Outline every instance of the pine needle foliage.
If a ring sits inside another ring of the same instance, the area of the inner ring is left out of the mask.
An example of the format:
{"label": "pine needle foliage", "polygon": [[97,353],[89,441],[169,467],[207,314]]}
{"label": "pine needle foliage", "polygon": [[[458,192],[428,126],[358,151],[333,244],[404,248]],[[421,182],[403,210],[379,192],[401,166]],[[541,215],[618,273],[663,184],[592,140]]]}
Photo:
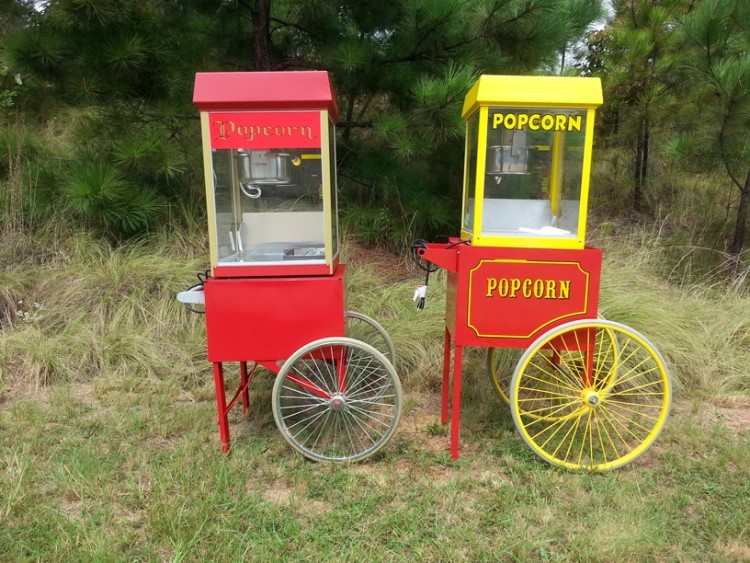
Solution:
{"label": "pine needle foliage", "polygon": [[[601,7],[595,0],[483,0],[479,3],[466,0],[401,0],[378,6],[358,0],[273,0],[265,31],[251,2],[154,2],[94,0],[50,0],[41,11],[29,13],[2,38],[9,72],[20,76],[24,85],[15,94],[28,112],[43,121],[45,112],[67,107],[86,108],[89,118],[73,134],[74,144],[65,158],[60,184],[67,186],[65,198],[73,197],[74,218],[110,236],[123,239],[150,231],[160,219],[155,209],[167,210],[195,193],[194,184],[201,181],[196,113],[190,102],[194,73],[199,70],[251,70],[256,53],[250,52],[254,33],[266,33],[270,40],[271,69],[319,68],[330,71],[340,107],[339,153],[341,200],[345,206],[377,206],[390,215],[398,214],[396,235],[402,238],[429,237],[450,230],[444,218],[454,212],[448,202],[460,192],[464,126],[460,114],[463,97],[479,72],[530,72],[542,67],[551,69],[562,47],[580,38]],[[116,169],[116,175],[148,209],[140,214],[117,198],[100,197],[98,205],[81,200],[80,162],[91,159],[101,162],[104,170]],[[386,229],[378,239],[386,242],[392,234]],[[116,210],[104,211],[105,201],[111,201]],[[51,208],[63,203],[52,198]]]}

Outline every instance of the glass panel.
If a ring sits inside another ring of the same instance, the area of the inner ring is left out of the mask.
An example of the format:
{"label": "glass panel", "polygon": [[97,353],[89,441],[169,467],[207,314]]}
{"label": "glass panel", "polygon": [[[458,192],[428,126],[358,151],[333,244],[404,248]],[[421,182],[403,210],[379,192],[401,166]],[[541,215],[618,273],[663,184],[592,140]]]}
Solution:
{"label": "glass panel", "polygon": [[578,236],[586,110],[571,110],[528,108],[489,108],[486,164],[485,168],[483,234],[495,236],[534,236],[573,238]]}
{"label": "glass panel", "polygon": [[466,185],[464,190],[463,221],[463,230],[469,233],[473,233],[473,215],[475,199],[477,172],[478,137],[479,111],[470,116],[467,121],[466,142],[466,175],[465,179]]}
{"label": "glass panel", "polygon": [[322,263],[325,259],[325,223],[323,207],[321,152],[318,148],[303,149],[281,148],[252,150],[228,148],[212,150],[212,156],[216,214],[216,228],[219,262],[223,264],[237,264],[300,261]]}

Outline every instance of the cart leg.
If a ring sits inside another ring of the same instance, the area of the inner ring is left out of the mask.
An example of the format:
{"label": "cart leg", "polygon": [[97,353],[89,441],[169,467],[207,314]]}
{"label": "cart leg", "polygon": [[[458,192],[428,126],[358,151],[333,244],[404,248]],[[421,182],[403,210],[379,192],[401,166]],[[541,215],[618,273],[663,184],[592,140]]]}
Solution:
{"label": "cart leg", "polygon": [[453,382],[453,391],[451,421],[451,458],[455,460],[458,459],[459,433],[460,425],[461,386],[462,382],[462,347],[455,344],[454,355]]}
{"label": "cart leg", "polygon": [[446,327],[444,342],[444,360],[443,371],[442,394],[441,421],[445,425],[448,421],[449,399],[449,385],[450,371],[451,349],[451,335]]}
{"label": "cart leg", "polygon": [[247,362],[243,361],[240,364],[240,383],[242,390],[242,408],[243,416],[247,417],[249,405],[248,380]]}
{"label": "cart leg", "polygon": [[228,414],[226,404],[226,397],[224,384],[223,367],[221,362],[213,363],[218,415],[218,420],[223,452],[228,452],[230,448],[230,440]]}

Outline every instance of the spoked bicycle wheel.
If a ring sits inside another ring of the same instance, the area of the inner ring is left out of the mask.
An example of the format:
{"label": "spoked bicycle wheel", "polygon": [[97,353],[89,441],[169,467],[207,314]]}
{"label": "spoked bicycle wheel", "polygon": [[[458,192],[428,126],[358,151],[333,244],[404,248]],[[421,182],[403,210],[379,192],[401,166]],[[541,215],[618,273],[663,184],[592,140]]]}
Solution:
{"label": "spoked bicycle wheel", "polygon": [[390,361],[394,368],[396,367],[396,358],[395,347],[391,338],[385,329],[376,321],[365,314],[353,311],[345,311],[346,337],[356,339],[371,345],[384,355]]}
{"label": "spoked bicycle wheel", "polygon": [[281,433],[293,448],[308,458],[319,461],[350,462],[362,460],[378,451],[392,436],[399,422],[402,408],[402,393],[400,381],[392,365],[384,355],[369,344],[347,337],[334,337],[314,341],[297,350],[282,366],[274,384],[272,402],[274,418]]}
{"label": "spoked bicycle wheel", "polygon": [[651,343],[638,332],[622,324],[601,320],[581,320],[571,322],[549,331],[534,342],[519,360],[510,387],[511,413],[517,429],[524,440],[536,454],[552,464],[570,469],[600,471],[618,468],[636,459],[650,447],[663,429],[671,403],[671,382],[664,361]]}

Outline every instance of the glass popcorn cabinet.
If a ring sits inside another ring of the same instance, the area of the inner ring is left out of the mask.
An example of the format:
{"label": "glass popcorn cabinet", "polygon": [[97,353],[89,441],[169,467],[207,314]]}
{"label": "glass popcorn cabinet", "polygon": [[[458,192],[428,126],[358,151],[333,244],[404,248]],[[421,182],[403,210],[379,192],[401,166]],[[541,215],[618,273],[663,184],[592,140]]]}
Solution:
{"label": "glass popcorn cabinet", "polygon": [[[225,100],[231,97],[231,87],[242,88],[243,73],[197,74],[195,101],[201,110],[208,210],[211,262],[214,276],[221,277],[333,274],[338,260],[338,229],[336,202],[334,122],[338,117],[325,73],[288,73],[285,85],[278,85],[279,73],[256,73],[247,79],[247,88],[238,93],[244,100],[232,100],[231,108]],[[293,90],[298,81],[302,84],[298,93]],[[277,95],[275,103],[268,99]]]}
{"label": "glass popcorn cabinet", "polygon": [[543,248],[583,248],[584,244],[595,109],[603,102],[598,79],[577,79],[556,78],[554,86],[545,77],[512,77],[482,76],[470,91],[465,101],[463,113],[467,123],[467,141],[463,211],[462,238],[470,240],[474,245]]}

